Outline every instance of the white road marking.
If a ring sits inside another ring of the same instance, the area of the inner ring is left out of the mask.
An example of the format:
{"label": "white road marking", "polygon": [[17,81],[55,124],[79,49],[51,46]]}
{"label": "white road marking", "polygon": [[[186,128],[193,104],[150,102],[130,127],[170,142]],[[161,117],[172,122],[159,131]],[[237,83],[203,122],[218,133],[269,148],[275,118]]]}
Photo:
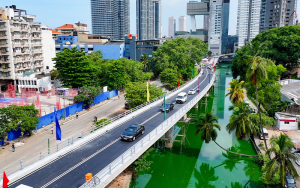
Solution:
{"label": "white road marking", "polygon": [[46,184],[41,187],[41,188],[45,188],[53,183],[67,174],[73,170],[87,161],[93,157],[101,152],[115,143],[121,139],[119,138],[117,138],[117,139],[113,141],[109,144],[104,147],[88,157],[89,158],[86,158],[82,161],[72,167],[52,180]]}
{"label": "white road marking", "polygon": [[163,113],[161,112],[156,113],[158,114],[154,114],[154,115],[143,122],[140,124],[144,125],[146,123],[159,114]]}

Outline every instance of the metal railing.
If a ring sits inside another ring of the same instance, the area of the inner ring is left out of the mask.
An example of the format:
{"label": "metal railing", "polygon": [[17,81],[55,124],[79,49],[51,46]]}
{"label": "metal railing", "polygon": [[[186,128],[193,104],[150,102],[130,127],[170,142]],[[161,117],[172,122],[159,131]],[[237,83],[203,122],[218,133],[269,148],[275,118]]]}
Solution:
{"label": "metal railing", "polygon": [[104,187],[111,182],[110,181],[106,181],[110,175],[111,176],[114,172],[122,173],[120,169],[126,162],[133,162],[138,156],[134,155],[138,153],[141,155],[149,148],[145,146],[148,144],[149,147],[156,141],[160,138],[160,136],[166,132],[185,114],[205,95],[213,84],[215,79],[215,75],[213,75],[209,84],[195,97],[189,102],[181,108],[174,114],[167,119],[147,135],[146,135],[139,141],[120,156],[104,168],[92,178],[81,186],[79,187],[81,188]]}
{"label": "metal railing", "polygon": [[[49,148],[43,150],[31,156],[14,163],[2,169],[1,170],[1,171],[5,171],[7,175],[9,175],[24,169],[24,167],[28,166],[52,154],[57,152],[66,147],[72,144],[86,136],[105,126],[122,118],[129,115],[134,112],[145,107],[150,104],[163,99],[163,95],[158,97],[129,110],[123,113],[119,114],[114,117],[109,119],[98,125],[87,130],[77,134]],[[174,89],[166,94],[167,98],[171,97],[171,95],[175,94],[175,92],[195,81],[199,78],[198,77],[202,75],[202,71],[200,71],[200,73],[191,80],[177,88]],[[130,120],[126,120],[128,121],[123,121],[111,129],[109,130],[112,130],[125,123]],[[145,112],[147,110],[142,110],[144,111],[140,111],[137,115],[139,115]],[[0,174],[0,178],[2,178],[4,174]],[[98,137],[99,137],[106,133],[102,133],[104,134],[98,135]]]}

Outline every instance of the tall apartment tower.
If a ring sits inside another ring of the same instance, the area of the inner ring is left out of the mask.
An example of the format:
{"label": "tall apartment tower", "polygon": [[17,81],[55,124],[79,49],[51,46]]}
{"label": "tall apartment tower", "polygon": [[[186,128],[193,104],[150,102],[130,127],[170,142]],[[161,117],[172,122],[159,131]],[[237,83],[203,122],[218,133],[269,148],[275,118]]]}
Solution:
{"label": "tall apartment tower", "polygon": [[16,89],[16,81],[26,73],[42,73],[43,69],[43,53],[42,46],[43,48],[41,33],[41,23],[35,22],[36,16],[27,14],[26,10],[17,9],[15,5],[3,8],[0,8],[0,87],[9,84],[14,84]]}
{"label": "tall apartment tower", "polygon": [[230,0],[223,0],[222,11],[222,19],[221,23],[222,31],[222,38],[221,36],[222,42],[221,53],[227,53],[228,40],[228,36],[229,20],[230,4]]}
{"label": "tall apartment tower", "polygon": [[130,4],[129,0],[91,0],[91,10],[92,30],[93,34],[106,35],[108,35],[114,40],[120,39],[123,40],[125,35],[126,35],[131,32],[130,31]]}
{"label": "tall apartment tower", "polygon": [[260,23],[261,5],[262,0],[239,0],[238,3],[237,27],[238,42],[238,46],[240,49],[243,45],[244,46],[254,38],[258,34],[259,34],[260,27]]}
{"label": "tall apartment tower", "polygon": [[180,16],[182,17],[179,17],[178,23],[179,21],[178,31],[186,31],[186,17],[184,16]]}
{"label": "tall apartment tower", "polygon": [[168,26],[168,37],[173,38],[174,38],[176,29],[176,19],[173,17],[169,17]]}
{"label": "tall apartment tower", "polygon": [[263,32],[269,29],[276,27],[280,27],[290,25],[294,25],[295,21],[294,16],[292,16],[293,12],[297,9],[297,0],[280,0],[274,1],[262,0],[260,23],[260,32]]}
{"label": "tall apartment tower", "polygon": [[208,48],[212,53],[216,55],[221,54],[222,42],[222,8],[223,0],[215,0],[210,2],[210,12],[209,17],[210,23],[209,21],[208,40],[208,44],[209,44]]}
{"label": "tall apartment tower", "polygon": [[140,40],[148,40],[156,38],[161,38],[161,25],[162,27],[161,20],[161,0],[137,0],[136,3],[136,22],[138,38]]}

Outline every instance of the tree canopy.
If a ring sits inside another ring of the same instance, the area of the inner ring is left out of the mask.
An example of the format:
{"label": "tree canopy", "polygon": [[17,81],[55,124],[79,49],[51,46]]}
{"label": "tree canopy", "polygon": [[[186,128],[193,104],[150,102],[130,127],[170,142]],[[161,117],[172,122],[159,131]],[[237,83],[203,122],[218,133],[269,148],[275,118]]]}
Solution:
{"label": "tree canopy", "polygon": [[203,56],[207,55],[208,51],[208,44],[199,39],[190,37],[188,38],[177,38],[166,42],[157,49],[157,51],[153,52],[153,56],[152,61],[154,64],[154,72],[157,76],[165,69],[169,68],[181,73],[183,79],[185,80],[191,77],[191,73],[196,63],[200,62]]}
{"label": "tree canopy", "polygon": [[61,52],[57,53],[55,58],[53,58],[53,61],[57,61],[55,63],[55,67],[58,71],[59,77],[63,85],[74,88],[81,87],[85,85],[93,85],[95,81],[94,76],[94,71],[91,65],[87,60],[87,56],[84,54],[87,53],[83,50],[80,50],[75,47],[71,49],[66,48]]}
{"label": "tree canopy", "polygon": [[81,92],[80,94],[74,97],[74,101],[77,103],[84,102],[83,107],[88,107],[88,108],[93,104],[95,97],[96,97],[100,94],[102,89],[101,87],[89,86],[84,86],[80,88]]}
{"label": "tree canopy", "polygon": [[[129,83],[126,88],[125,91],[126,91],[125,98],[126,100],[132,108],[144,103],[147,102],[147,88],[146,83],[138,82],[134,82],[136,83]],[[149,87],[150,100],[162,95],[163,95],[162,88],[158,87],[154,85],[149,84],[148,89]]]}
{"label": "tree canopy", "polygon": [[0,139],[4,139],[7,135],[7,132],[11,130],[16,130],[20,129],[23,132],[27,131],[31,136],[31,131],[36,128],[36,125],[39,121],[39,113],[37,109],[35,109],[34,105],[16,106],[18,105],[11,105],[5,108],[0,108]]}

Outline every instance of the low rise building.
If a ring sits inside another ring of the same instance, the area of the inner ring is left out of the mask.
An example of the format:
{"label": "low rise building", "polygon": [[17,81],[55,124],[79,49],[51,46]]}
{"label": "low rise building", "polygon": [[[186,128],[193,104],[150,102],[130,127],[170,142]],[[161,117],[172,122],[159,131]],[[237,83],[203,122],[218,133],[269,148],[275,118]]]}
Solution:
{"label": "low rise building", "polygon": [[298,124],[297,117],[298,116],[287,113],[280,112],[276,112],[275,115],[276,126],[280,131],[287,130],[298,130]]}

